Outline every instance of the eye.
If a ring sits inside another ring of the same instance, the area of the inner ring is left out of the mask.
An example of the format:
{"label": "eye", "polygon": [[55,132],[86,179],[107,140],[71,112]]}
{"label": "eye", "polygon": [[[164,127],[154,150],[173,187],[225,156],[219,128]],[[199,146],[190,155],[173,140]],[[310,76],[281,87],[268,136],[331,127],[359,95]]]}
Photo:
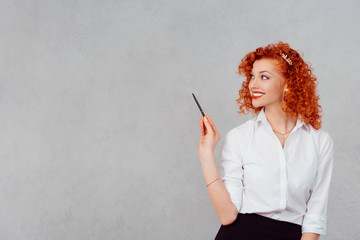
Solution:
{"label": "eye", "polygon": [[264,75],[261,76],[263,80],[266,80],[270,78]]}
{"label": "eye", "polygon": [[253,79],[254,77],[251,73],[250,75],[250,79]]}

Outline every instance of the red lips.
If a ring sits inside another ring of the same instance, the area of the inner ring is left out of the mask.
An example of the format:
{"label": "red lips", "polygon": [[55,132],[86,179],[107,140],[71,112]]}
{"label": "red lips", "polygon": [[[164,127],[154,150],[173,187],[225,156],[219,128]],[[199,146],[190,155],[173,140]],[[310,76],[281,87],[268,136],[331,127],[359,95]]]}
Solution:
{"label": "red lips", "polygon": [[253,99],[257,99],[263,96],[264,95],[258,96],[254,96],[254,93],[265,94],[263,92],[255,91],[251,92],[253,93],[252,96]]}

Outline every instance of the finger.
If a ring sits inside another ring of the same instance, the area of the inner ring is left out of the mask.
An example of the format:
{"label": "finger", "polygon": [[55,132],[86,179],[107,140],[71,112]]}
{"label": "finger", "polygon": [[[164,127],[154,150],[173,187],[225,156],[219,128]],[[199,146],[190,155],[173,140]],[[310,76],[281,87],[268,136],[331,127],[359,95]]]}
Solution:
{"label": "finger", "polygon": [[207,116],[204,117],[205,120],[204,121],[206,128],[207,131],[211,133],[214,133],[214,131],[209,121]]}
{"label": "finger", "polygon": [[[203,132],[205,136],[209,131],[208,130],[209,126],[210,127],[206,120],[205,119],[204,117],[201,117],[202,124],[203,128]],[[208,125],[206,125],[207,123]]]}
{"label": "finger", "polygon": [[211,126],[214,131],[214,132],[218,133],[218,131],[215,126],[212,120],[208,114],[206,114],[207,119],[208,119]]}
{"label": "finger", "polygon": [[200,128],[201,136],[205,135],[204,123],[202,118],[201,116],[199,122]]}

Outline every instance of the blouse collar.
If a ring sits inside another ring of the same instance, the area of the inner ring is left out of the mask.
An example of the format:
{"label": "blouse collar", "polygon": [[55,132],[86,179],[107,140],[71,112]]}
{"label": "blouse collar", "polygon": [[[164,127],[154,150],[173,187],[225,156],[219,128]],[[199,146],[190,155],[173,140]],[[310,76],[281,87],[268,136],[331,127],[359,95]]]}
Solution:
{"label": "blouse collar", "polygon": [[[255,128],[257,128],[259,123],[261,122],[271,129],[273,129],[272,128],[266,117],[264,109],[264,107],[262,107],[262,108],[258,115],[256,116],[255,117]],[[294,132],[297,129],[302,127],[309,132],[310,131],[310,127],[306,124],[300,120],[298,118],[295,126],[293,130]]]}

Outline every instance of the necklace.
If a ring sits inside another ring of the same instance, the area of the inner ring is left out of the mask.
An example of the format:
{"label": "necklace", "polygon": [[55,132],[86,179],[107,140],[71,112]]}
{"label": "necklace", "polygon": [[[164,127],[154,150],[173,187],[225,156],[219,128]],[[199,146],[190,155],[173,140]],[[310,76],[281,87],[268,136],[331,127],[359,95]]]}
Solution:
{"label": "necklace", "polygon": [[281,135],[282,141],[283,142],[284,142],[286,138],[285,135],[286,135],[290,132],[292,131],[296,124],[296,122],[293,127],[288,131],[284,133],[282,133],[278,131],[277,132],[274,128],[273,131]]}
{"label": "necklace", "polygon": [[278,133],[282,135],[285,135],[291,131],[294,127],[294,125],[291,129],[290,131],[289,129],[289,131],[285,133],[281,133],[273,129],[273,131]]}

